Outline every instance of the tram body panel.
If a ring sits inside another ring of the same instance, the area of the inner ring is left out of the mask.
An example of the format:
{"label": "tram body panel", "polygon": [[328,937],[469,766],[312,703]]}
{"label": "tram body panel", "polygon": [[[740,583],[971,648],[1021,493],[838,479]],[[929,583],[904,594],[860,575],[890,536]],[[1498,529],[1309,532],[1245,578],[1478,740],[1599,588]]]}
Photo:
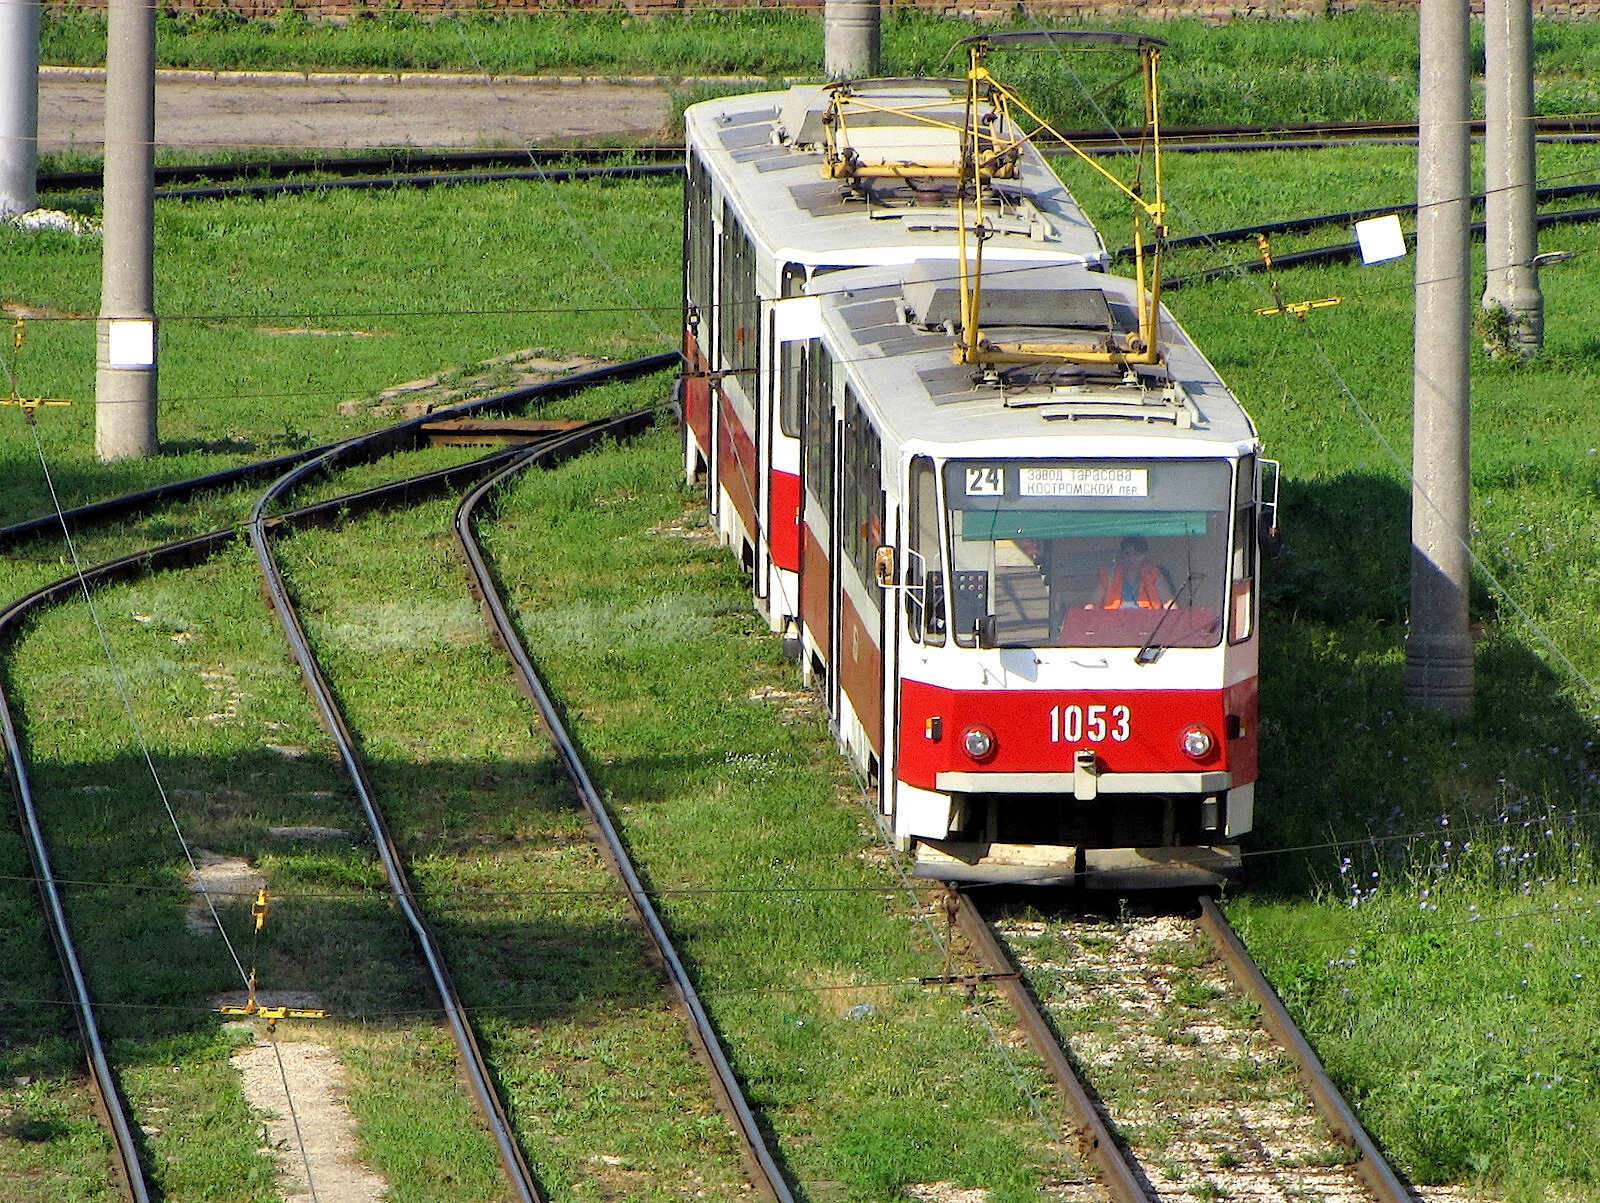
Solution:
{"label": "tram body panel", "polygon": [[[906,283],[930,272],[920,263],[907,272],[860,271],[831,278],[840,295],[823,303],[825,341],[840,366],[833,390],[847,389],[878,436],[890,511],[899,517],[892,541],[897,572],[885,599],[884,802],[900,846],[917,850],[919,872],[981,880],[1033,880],[1153,874],[1161,885],[1211,879],[1239,864],[1233,840],[1253,823],[1257,714],[1257,468],[1259,445],[1253,426],[1205,359],[1168,316],[1172,378],[1159,397],[1132,390],[1146,410],[1132,419],[1102,413],[1128,384],[1008,397],[972,384],[972,371],[951,368],[947,341],[911,322],[887,327],[910,308]],[[1106,567],[1129,538],[1144,542],[1163,573],[1158,604],[1108,607]],[[1089,282],[1082,269],[1044,272],[1034,285],[1071,293]],[[1110,312],[1125,307],[1132,285],[1100,276]],[[986,746],[971,755],[962,742],[970,728],[984,728]]]}
{"label": "tram body panel", "polygon": [[[798,652],[806,678],[820,684],[841,745],[878,788],[881,808],[900,846],[916,850],[918,874],[975,880],[1110,881],[1149,872],[1159,885],[1211,879],[1239,863],[1232,839],[1252,826],[1257,765],[1257,530],[1260,447],[1253,424],[1202,353],[1164,309],[1153,317],[1160,364],[1041,369],[1027,354],[986,372],[952,362],[949,316],[958,272],[952,193],[891,178],[865,208],[860,186],[817,177],[817,88],[707,102],[688,111],[684,424],[687,466],[703,461],[718,530],[746,556],[758,607]],[[986,333],[1016,344],[1127,339],[1142,303],[1132,281],[1106,275],[1104,241],[1030,145],[1012,182],[995,186],[984,248]],[[1142,595],[1109,570],[1128,539],[1142,541],[1164,576],[1140,575]],[[928,134],[887,118],[866,136],[881,155]],[[937,107],[939,81],[892,81],[884,96],[908,89]],[[973,727],[985,727],[993,749],[963,742]]]}
{"label": "tram body panel", "polygon": [[757,529],[756,501],[758,484],[758,471],[755,430],[756,411],[745,398],[742,389],[734,382],[725,380],[715,391],[717,422],[715,480],[728,504],[722,515],[724,537],[732,544],[741,539],[748,543]]}
{"label": "tram body panel", "polygon": [[[816,147],[826,89],[803,85],[789,90],[707,101],[685,112],[688,176],[685,230],[685,473],[706,466],[711,507],[721,535],[748,559],[758,602],[776,631],[799,617],[800,600],[799,438],[784,428],[779,364],[773,344],[796,335],[780,313],[828,271],[870,264],[903,264],[932,255],[953,259],[954,206],[901,205],[885,222],[885,209],[837,199],[838,185],[818,177]],[[995,263],[1047,260],[1103,266],[1108,259],[1102,237],[1038,152],[1029,146],[1006,193],[1013,198],[987,253]],[[883,151],[926,149],[929,125],[919,116],[862,131]],[[959,89],[934,81],[921,81],[888,92],[889,103],[912,96],[925,114],[941,93],[950,118],[963,103]],[[737,379],[755,405],[717,405],[709,381]]]}

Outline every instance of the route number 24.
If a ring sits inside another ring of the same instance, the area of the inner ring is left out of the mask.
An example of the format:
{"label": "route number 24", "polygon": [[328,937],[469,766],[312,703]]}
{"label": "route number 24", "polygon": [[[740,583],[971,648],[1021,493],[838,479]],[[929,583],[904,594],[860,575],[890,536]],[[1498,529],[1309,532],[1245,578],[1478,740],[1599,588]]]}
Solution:
{"label": "route number 24", "polygon": [[1100,743],[1105,741],[1124,742],[1130,738],[1130,708],[1125,705],[1108,706],[1101,704],[1092,704],[1086,707],[1074,705],[1052,707],[1049,713],[1051,743],[1077,743],[1081,741]]}

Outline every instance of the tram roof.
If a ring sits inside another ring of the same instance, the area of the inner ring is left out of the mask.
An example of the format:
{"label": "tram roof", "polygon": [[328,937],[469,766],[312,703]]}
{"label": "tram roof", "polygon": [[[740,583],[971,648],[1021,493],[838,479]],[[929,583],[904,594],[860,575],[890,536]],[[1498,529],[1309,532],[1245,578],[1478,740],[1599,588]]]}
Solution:
{"label": "tram roof", "polygon": [[[781,92],[757,93],[709,101],[690,107],[685,114],[686,138],[724,188],[760,248],[772,257],[809,266],[835,267],[907,262],[915,258],[956,253],[958,233],[954,203],[935,189],[877,187],[875,204],[846,197],[846,182],[823,176],[822,120],[833,85],[800,85]],[[988,209],[1000,232],[987,242],[985,254],[999,260],[1021,255],[1103,265],[1107,258],[1103,238],[1043,157],[1030,143],[1021,157],[1016,178],[993,183],[1003,204]],[[964,81],[909,79],[856,81],[848,86],[871,109],[852,122],[852,131],[884,158],[926,163],[931,156],[950,153],[965,122]]]}
{"label": "tram roof", "polygon": [[[1247,449],[1256,442],[1255,424],[1194,342],[1163,306],[1159,341],[1165,364],[1129,372],[1115,367],[1056,363],[995,369],[1003,384],[978,367],[953,363],[954,334],[946,323],[958,286],[951,263],[933,260],[898,268],[867,268],[830,274],[813,282],[830,343],[883,432],[895,440],[950,445],[984,443],[984,454],[1005,454],[998,444],[1014,441],[1023,455],[1066,454],[1041,442],[1059,435],[1085,441],[1073,453],[1114,456],[1134,453],[1134,442],[1152,454],[1200,456]],[[1112,331],[1137,329],[1135,282],[1077,265],[1036,263],[989,267],[983,276],[983,335],[995,342],[1085,341]]]}

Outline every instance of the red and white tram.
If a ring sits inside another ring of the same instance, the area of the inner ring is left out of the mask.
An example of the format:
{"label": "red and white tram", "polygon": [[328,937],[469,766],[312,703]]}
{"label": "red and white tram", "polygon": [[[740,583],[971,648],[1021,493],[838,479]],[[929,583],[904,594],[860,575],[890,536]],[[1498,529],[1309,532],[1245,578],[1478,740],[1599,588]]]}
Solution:
{"label": "red and white tram", "polygon": [[[959,157],[966,81],[876,80],[829,87],[809,86],[705,102],[686,111],[685,350],[687,365],[682,393],[689,475],[710,472],[710,504],[721,534],[751,571],[757,604],[776,630],[793,631],[798,611],[800,442],[797,413],[777,404],[786,322],[814,278],[833,269],[955,256],[958,215],[949,177]],[[992,197],[989,262],[1056,261],[1104,266],[1107,256],[1101,236],[1038,152],[1024,141],[1006,180]],[[939,174],[868,178],[859,168],[882,162]]]}
{"label": "red and white tram", "polygon": [[[684,410],[687,468],[705,470],[720,529],[751,569],[758,602],[822,686],[842,745],[876,788],[882,813],[921,875],[960,880],[1067,881],[1106,887],[1208,883],[1238,866],[1237,836],[1251,829],[1256,773],[1258,532],[1274,525],[1276,479],[1247,414],[1145,282],[1107,275],[1100,239],[1055,180],[1022,186],[1041,164],[1001,136],[1007,114],[980,116],[969,97],[952,145],[895,156],[893,136],[915,129],[934,101],[918,92],[910,125],[882,113],[897,81],[874,95],[863,150],[851,149],[837,131],[853,121],[828,108],[826,145],[807,159],[839,199],[809,210],[796,198],[816,181],[785,166],[815,105],[800,95],[755,97],[692,108]],[[1013,215],[1046,213],[1042,234],[1007,236]],[[976,257],[953,235],[981,232]],[[1118,34],[1146,54],[1155,41]],[[944,88],[939,132],[955,99]],[[942,230],[938,247],[915,240]]]}

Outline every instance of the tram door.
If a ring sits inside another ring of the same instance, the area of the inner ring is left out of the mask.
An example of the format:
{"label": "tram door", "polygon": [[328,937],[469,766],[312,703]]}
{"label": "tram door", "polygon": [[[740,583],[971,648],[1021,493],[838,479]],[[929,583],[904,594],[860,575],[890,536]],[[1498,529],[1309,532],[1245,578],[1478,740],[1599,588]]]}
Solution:
{"label": "tram door", "polygon": [[839,688],[848,699],[852,719],[841,712],[840,728],[854,751],[857,762],[872,778],[880,775],[884,744],[884,591],[877,585],[875,561],[878,549],[886,544],[886,499],[882,479],[880,435],[850,386],[845,386],[839,407],[834,573],[837,602],[835,629]]}
{"label": "tram door", "polygon": [[825,674],[830,713],[836,713],[836,674],[832,668],[835,639],[835,589],[831,564],[836,505],[836,418],[833,406],[833,358],[820,339],[807,340],[804,356],[801,455],[802,486],[801,495],[802,525],[800,544],[800,608],[804,636],[807,674],[820,670]]}
{"label": "tram door", "polygon": [[[801,437],[810,368],[810,343],[820,334],[820,303],[815,297],[789,296],[771,304],[771,361],[764,376],[773,392],[761,411],[777,418],[767,423],[763,448],[765,489],[763,538],[771,580],[771,614],[775,621],[799,615],[798,577],[801,557],[801,534],[804,500],[801,489]],[[785,271],[784,288],[796,287],[793,265]]]}

